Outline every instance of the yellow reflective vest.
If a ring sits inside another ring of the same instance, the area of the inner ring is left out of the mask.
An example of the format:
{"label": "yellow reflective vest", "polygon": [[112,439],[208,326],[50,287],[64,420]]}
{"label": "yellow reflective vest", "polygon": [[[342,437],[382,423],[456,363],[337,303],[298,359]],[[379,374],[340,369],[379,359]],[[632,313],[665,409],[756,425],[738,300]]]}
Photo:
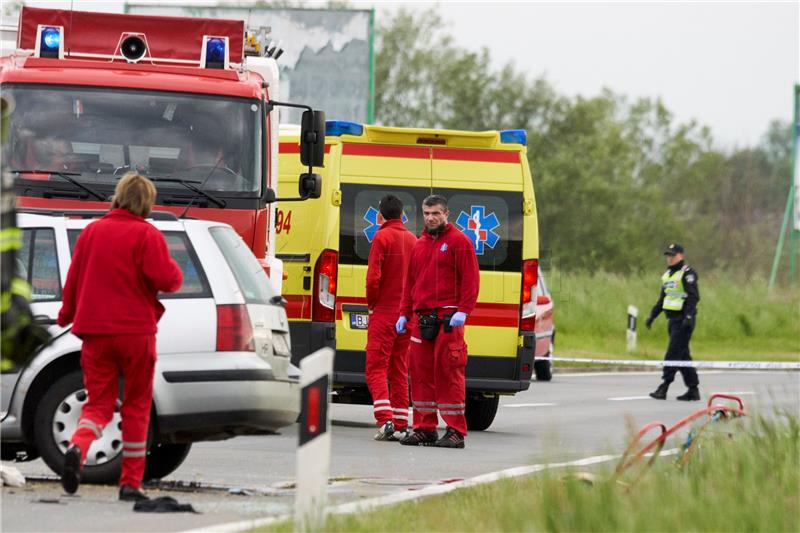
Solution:
{"label": "yellow reflective vest", "polygon": [[662,287],[664,291],[664,299],[662,305],[663,310],[680,311],[683,307],[687,294],[684,289],[683,278],[685,271],[689,269],[688,265],[685,265],[672,274],[668,268],[662,276]]}

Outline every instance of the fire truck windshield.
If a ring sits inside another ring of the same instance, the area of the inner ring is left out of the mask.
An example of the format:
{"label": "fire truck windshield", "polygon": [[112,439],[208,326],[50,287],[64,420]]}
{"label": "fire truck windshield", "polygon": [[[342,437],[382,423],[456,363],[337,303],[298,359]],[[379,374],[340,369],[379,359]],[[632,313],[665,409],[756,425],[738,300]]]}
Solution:
{"label": "fire truck windshield", "polygon": [[37,186],[46,187],[48,180],[60,180],[58,173],[67,173],[81,183],[105,194],[111,194],[118,179],[127,171],[134,170],[154,178],[171,178],[158,183],[159,195],[186,195],[186,189],[179,181],[190,182],[218,197],[259,198],[265,190],[262,163],[263,132],[260,101],[229,97],[120,89],[30,85],[3,85],[4,94],[10,94],[14,102],[10,131],[3,146],[2,166],[10,171],[18,170],[17,180],[26,182],[26,190],[34,192]]}

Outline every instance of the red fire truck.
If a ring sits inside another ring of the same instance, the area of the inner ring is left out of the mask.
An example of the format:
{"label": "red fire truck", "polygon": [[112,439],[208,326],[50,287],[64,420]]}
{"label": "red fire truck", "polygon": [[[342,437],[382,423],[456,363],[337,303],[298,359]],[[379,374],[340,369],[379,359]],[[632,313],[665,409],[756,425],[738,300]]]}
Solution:
{"label": "red fire truck", "polygon": [[0,59],[0,89],[12,105],[10,130],[2,148],[2,171],[14,178],[18,207],[32,209],[107,209],[117,180],[132,169],[150,177],[158,187],[157,208],[183,216],[226,222],[235,228],[261,261],[279,291],[283,266],[275,257],[274,201],[277,186],[278,106],[304,108],[300,156],[308,171],[299,177],[299,197],[283,200],[298,200],[319,196],[320,176],[311,173],[311,166],[322,166],[324,153],[324,114],[307,106],[280,102],[277,59],[281,52],[246,36],[243,21],[99,13],[24,7],[19,20],[16,51]]}

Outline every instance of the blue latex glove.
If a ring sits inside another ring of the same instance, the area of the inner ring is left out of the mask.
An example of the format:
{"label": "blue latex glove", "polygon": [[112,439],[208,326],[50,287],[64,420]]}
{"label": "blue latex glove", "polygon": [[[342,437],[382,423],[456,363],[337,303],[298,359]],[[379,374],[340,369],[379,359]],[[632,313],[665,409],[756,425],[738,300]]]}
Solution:
{"label": "blue latex glove", "polygon": [[398,320],[395,327],[397,333],[400,334],[405,333],[406,331],[405,327],[407,323],[407,319],[406,317],[401,315]]}
{"label": "blue latex glove", "polygon": [[451,317],[450,324],[451,327],[459,327],[464,325],[468,314],[461,312],[457,312]]}

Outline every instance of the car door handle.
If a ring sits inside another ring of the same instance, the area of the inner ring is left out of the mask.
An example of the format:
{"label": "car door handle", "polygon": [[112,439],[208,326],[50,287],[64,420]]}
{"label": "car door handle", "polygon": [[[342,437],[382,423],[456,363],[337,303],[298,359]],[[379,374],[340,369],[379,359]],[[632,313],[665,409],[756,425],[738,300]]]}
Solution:
{"label": "car door handle", "polygon": [[47,315],[34,315],[34,322],[40,325],[56,325],[57,322],[56,319],[52,318]]}
{"label": "car door handle", "polygon": [[346,312],[359,313],[368,313],[369,309],[367,305],[349,304],[342,304],[342,311]]}

